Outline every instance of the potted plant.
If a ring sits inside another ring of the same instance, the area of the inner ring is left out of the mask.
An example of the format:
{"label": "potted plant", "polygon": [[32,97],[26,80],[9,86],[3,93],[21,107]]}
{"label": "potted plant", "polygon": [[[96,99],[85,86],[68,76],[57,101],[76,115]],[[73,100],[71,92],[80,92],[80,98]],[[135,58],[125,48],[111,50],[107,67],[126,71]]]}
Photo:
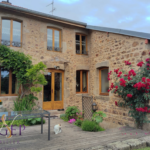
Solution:
{"label": "potted plant", "polygon": [[0,108],[2,108],[3,107],[2,102],[0,99]]}

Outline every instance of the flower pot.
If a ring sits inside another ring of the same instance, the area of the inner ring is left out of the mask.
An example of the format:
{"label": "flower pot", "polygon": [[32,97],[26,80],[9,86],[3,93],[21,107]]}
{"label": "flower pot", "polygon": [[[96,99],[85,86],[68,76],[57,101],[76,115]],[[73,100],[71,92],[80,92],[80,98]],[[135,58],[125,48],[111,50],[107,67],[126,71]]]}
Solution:
{"label": "flower pot", "polygon": [[4,107],[2,106],[4,105],[0,105],[0,108]]}

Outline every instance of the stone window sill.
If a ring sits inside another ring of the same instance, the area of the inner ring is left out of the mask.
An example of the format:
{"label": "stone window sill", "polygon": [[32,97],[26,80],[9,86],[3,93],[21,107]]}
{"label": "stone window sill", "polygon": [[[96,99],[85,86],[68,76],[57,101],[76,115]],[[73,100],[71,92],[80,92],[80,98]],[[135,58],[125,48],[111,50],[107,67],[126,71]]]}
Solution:
{"label": "stone window sill", "polygon": [[89,94],[87,93],[82,93],[80,94],[76,94],[76,96],[83,96],[81,95],[85,96],[89,96]]}

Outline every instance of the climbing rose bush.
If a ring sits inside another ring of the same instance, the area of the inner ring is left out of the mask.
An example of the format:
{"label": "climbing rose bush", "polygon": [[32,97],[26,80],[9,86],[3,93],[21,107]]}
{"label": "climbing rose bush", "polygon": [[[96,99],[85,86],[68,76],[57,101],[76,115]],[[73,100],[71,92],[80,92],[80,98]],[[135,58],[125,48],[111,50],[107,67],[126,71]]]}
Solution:
{"label": "climbing rose bush", "polygon": [[[125,61],[125,65],[127,65],[128,69],[124,70],[119,68],[118,69],[114,69],[114,73],[113,71],[110,71],[108,74],[108,80],[113,80],[113,81],[110,86],[108,92],[110,91],[113,93],[114,93],[123,98],[123,106],[129,108],[129,116],[133,117],[136,123],[138,128],[143,128],[143,123],[147,123],[149,122],[147,118],[147,113],[150,113],[150,109],[148,105],[150,98],[150,58],[147,58],[144,63],[143,60],[136,65],[139,67],[136,71],[132,66],[132,65],[129,61]],[[119,102],[115,101],[115,105],[118,106],[119,106]]]}

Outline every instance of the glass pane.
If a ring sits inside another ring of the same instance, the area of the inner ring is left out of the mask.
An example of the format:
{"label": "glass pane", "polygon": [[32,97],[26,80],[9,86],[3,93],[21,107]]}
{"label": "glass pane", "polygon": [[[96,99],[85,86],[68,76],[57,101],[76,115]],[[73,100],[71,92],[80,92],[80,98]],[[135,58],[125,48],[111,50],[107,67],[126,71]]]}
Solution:
{"label": "glass pane", "polygon": [[15,42],[19,42],[20,44],[21,40],[21,23],[16,21],[13,21],[13,41]]}
{"label": "glass pane", "polygon": [[3,18],[2,23],[2,44],[5,45],[10,46],[10,41],[9,43],[10,39],[10,22],[12,21],[8,20],[4,20]]}
{"label": "glass pane", "polygon": [[53,47],[52,41],[53,37],[53,33],[52,29],[47,29],[47,50],[52,50],[52,45]]}
{"label": "glass pane", "polygon": [[60,34],[59,31],[55,30],[54,34],[55,34],[54,38],[55,36],[55,51],[60,51],[59,46],[59,41],[60,43],[59,38],[60,35],[58,34]]}
{"label": "glass pane", "polygon": [[76,35],[76,53],[79,54],[80,54],[80,35]]}
{"label": "glass pane", "polygon": [[44,86],[44,102],[51,101],[51,78],[52,74],[51,73],[47,73],[49,74],[45,75],[45,77],[48,83],[46,83],[48,84]]}
{"label": "glass pane", "polygon": [[86,54],[86,37],[84,36],[82,36],[82,54]]}
{"label": "glass pane", "polygon": [[76,92],[80,92],[80,71],[77,71],[76,74]]}
{"label": "glass pane", "polygon": [[1,68],[1,94],[9,94],[9,71],[3,68]]}
{"label": "glass pane", "polygon": [[82,88],[83,92],[87,92],[87,71],[82,71],[82,83],[83,87]]}
{"label": "glass pane", "polygon": [[109,86],[108,75],[108,69],[103,69],[105,70],[101,70],[101,92],[104,93],[108,93]]}
{"label": "glass pane", "polygon": [[12,94],[17,94],[17,79],[15,74],[12,74]]}
{"label": "glass pane", "polygon": [[62,74],[60,73],[55,73],[55,86],[54,84],[55,88],[54,86],[55,90],[53,91],[55,91],[54,96],[54,100],[57,101],[62,101]]}

